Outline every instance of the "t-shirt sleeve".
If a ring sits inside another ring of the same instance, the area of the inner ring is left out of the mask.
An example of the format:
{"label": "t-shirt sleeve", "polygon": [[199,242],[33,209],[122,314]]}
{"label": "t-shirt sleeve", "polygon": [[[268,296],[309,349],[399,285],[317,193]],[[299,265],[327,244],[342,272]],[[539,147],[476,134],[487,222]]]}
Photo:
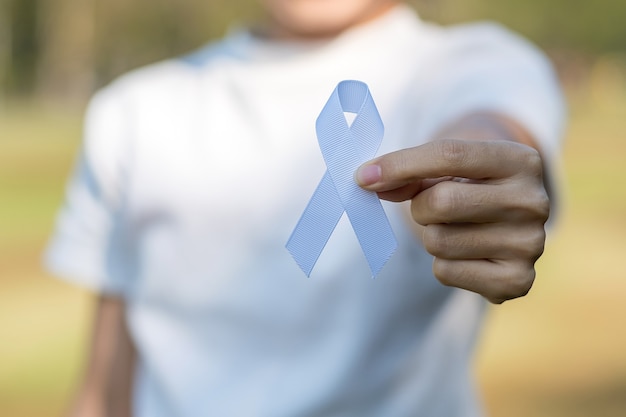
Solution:
{"label": "t-shirt sleeve", "polygon": [[129,136],[127,119],[128,115],[124,107],[122,96],[114,87],[109,87],[94,96],[88,108],[85,120],[83,144],[73,173],[67,185],[65,202],[57,218],[55,229],[45,254],[45,264],[52,273],[62,278],[101,293],[123,295],[129,291],[129,264],[125,258],[127,241],[124,236],[124,204],[125,186],[128,182]]}
{"label": "t-shirt sleeve", "polygon": [[548,59],[538,48],[499,25],[491,23],[460,25],[448,31],[439,58],[436,63],[428,96],[430,101],[425,107],[429,110],[420,120],[425,123],[424,139],[431,137],[443,126],[469,113],[480,111],[496,112],[507,116],[518,122],[534,137],[549,167],[559,153],[565,114],[564,102],[558,80]]}

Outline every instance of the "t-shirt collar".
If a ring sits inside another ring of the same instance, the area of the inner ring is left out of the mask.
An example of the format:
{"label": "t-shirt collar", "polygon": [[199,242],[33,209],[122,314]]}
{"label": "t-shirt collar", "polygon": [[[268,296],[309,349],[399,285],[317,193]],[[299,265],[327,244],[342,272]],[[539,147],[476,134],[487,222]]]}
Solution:
{"label": "t-shirt collar", "polygon": [[322,40],[284,40],[263,38],[249,28],[236,27],[230,30],[225,40],[233,54],[244,60],[261,61],[295,58],[301,55],[327,48],[331,48],[333,45],[349,42],[353,39],[360,39],[384,35],[392,27],[396,28],[400,25],[410,25],[414,28],[420,25],[421,21],[415,10],[404,4],[399,4],[383,15],[372,21],[356,26],[345,31],[336,37]]}

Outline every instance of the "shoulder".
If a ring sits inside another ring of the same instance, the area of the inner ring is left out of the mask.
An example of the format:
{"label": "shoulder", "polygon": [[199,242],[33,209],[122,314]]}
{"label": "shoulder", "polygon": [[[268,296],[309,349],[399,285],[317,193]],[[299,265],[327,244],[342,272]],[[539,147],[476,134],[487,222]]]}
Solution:
{"label": "shoulder", "polygon": [[97,92],[93,99],[106,101],[113,100],[152,102],[169,98],[173,98],[180,94],[194,89],[207,72],[212,70],[221,63],[236,58],[232,40],[227,39],[210,43],[187,54],[158,62],[132,70],[118,77]]}
{"label": "shoulder", "polygon": [[499,83],[515,84],[527,82],[538,83],[543,85],[556,83],[556,73],[547,55],[529,40],[497,23],[487,22],[479,22],[439,28],[437,35],[438,39],[429,65],[433,73],[448,83],[452,83],[456,80],[466,88],[478,81],[483,84],[495,86]]}
{"label": "shoulder", "polygon": [[144,101],[151,101],[160,96],[174,93],[184,86],[189,84],[194,77],[194,72],[184,64],[181,60],[176,58],[163,61],[136,69],[122,75],[115,79],[109,84],[98,91],[94,97],[94,102],[104,101],[109,102],[113,101],[127,103],[139,100]]}
{"label": "shoulder", "polygon": [[493,43],[506,42],[525,42],[522,37],[499,23],[491,21],[481,21],[452,25],[447,27],[446,31],[450,39],[458,41],[477,42]]}
{"label": "shoulder", "polygon": [[530,41],[500,24],[493,22],[485,21],[472,23],[455,25],[448,27],[443,31],[442,38],[444,49],[448,56],[454,59],[478,58],[497,59],[532,60],[538,62],[547,62],[544,53]]}

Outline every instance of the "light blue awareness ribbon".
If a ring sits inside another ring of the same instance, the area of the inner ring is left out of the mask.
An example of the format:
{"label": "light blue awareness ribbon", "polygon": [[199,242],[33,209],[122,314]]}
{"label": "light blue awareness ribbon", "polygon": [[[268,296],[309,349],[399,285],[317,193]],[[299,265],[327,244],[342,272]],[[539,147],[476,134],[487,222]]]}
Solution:
{"label": "light blue awareness ribbon", "polygon": [[[345,210],[366,258],[373,278],[377,275],[396,249],[397,242],[378,196],[375,192],[367,191],[358,186],[354,179],[354,173],[360,165],[374,157],[383,138],[384,128],[382,121],[366,84],[359,81],[348,80],[340,82],[333,92],[316,121],[316,131],[321,152],[327,166],[327,170],[310,200],[285,247],[308,277]],[[357,113],[350,127],[343,112]]]}

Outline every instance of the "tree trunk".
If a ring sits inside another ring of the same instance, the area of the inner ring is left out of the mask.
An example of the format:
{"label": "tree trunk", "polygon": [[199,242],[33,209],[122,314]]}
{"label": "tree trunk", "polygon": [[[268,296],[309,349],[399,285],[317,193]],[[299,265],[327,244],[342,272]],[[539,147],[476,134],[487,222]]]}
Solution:
{"label": "tree trunk", "polygon": [[40,9],[40,36],[41,54],[37,77],[37,91],[43,98],[82,103],[93,93],[95,73],[94,62],[95,47],[94,43],[95,33],[95,0],[56,0],[42,2]]}
{"label": "tree trunk", "polygon": [[0,108],[2,108],[9,90],[9,76],[12,64],[11,61],[12,50],[11,46],[12,40],[12,29],[10,15],[10,5],[8,0],[0,0]]}

